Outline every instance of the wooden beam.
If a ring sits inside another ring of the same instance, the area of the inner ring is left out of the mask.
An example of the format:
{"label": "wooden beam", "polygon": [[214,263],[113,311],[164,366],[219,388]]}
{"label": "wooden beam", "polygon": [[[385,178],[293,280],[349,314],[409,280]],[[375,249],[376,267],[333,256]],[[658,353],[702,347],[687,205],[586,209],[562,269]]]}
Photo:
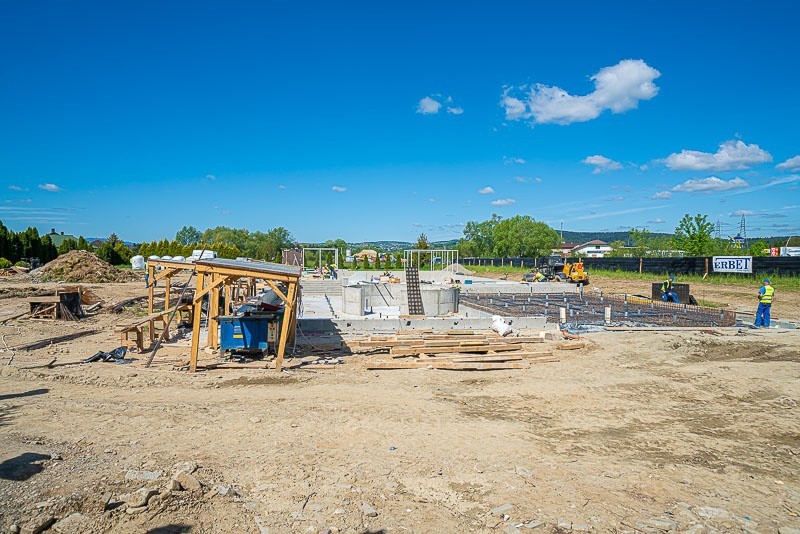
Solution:
{"label": "wooden beam", "polygon": [[153,277],[152,281],[155,282],[165,278],[171,278],[175,274],[183,270],[183,268],[166,268],[159,272]]}
{"label": "wooden beam", "polygon": [[[228,278],[224,276],[219,276],[221,277],[215,279],[215,273],[207,273],[208,278],[215,281],[206,286],[201,290],[196,290],[194,298],[194,303],[202,300],[204,296],[221,285],[223,285]],[[198,276],[202,276],[201,275],[198,271]]]}
{"label": "wooden beam", "polygon": [[281,300],[285,303],[288,299],[286,295],[282,292],[272,280],[265,280],[265,281],[269,286]]}
{"label": "wooden beam", "polygon": [[285,308],[278,345],[278,352],[276,362],[276,369],[279,373],[282,367],[288,336],[289,328],[292,322],[292,314],[295,313],[296,308],[295,304],[296,300],[298,281],[289,283],[287,299],[285,303]]}
{"label": "wooden beam", "polygon": [[[202,299],[194,301],[193,317],[192,338],[189,369],[190,372],[195,372],[197,368],[197,363],[199,351],[200,331],[200,327],[202,311]],[[197,275],[196,292],[202,292],[205,284],[205,276],[199,272]]]}
{"label": "wooden beam", "polygon": [[242,277],[249,277],[255,279],[278,281],[287,283],[299,281],[299,276],[266,273],[240,268],[203,265],[196,265],[196,269],[198,273],[213,273],[223,275]]}

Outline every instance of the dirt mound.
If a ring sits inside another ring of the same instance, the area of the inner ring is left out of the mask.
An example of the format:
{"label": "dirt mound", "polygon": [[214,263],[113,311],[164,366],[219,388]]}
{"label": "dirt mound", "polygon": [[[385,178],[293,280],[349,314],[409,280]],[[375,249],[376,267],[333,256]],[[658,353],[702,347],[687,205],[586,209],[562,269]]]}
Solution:
{"label": "dirt mound", "polygon": [[60,281],[74,283],[81,283],[126,282],[140,280],[143,276],[139,273],[117,268],[99,258],[96,254],[86,251],[72,250],[31,273],[31,277],[40,281]]}

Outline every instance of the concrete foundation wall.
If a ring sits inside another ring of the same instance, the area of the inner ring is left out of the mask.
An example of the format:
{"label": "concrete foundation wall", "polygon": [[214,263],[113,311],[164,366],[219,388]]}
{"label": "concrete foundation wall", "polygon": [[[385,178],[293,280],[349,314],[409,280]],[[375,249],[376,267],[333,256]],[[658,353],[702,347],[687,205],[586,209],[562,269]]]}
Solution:
{"label": "concrete foundation wall", "polygon": [[[343,312],[352,315],[364,315],[364,309],[371,307],[399,307],[401,314],[408,314],[407,295],[407,289],[406,284],[398,284],[381,283],[377,284],[364,284],[345,286],[342,291]],[[421,287],[421,293],[424,311],[427,316],[441,316],[458,312],[459,291],[457,287],[439,286]]]}
{"label": "concrete foundation wall", "polygon": [[[304,333],[349,333],[372,332],[387,333],[408,330],[431,329],[436,332],[445,332],[449,330],[488,330],[491,326],[491,318],[471,317],[467,318],[455,317],[432,317],[423,319],[371,319],[367,318],[351,319],[298,319],[299,326]],[[520,317],[506,318],[514,330],[543,329],[547,326],[544,316],[518,318]]]}

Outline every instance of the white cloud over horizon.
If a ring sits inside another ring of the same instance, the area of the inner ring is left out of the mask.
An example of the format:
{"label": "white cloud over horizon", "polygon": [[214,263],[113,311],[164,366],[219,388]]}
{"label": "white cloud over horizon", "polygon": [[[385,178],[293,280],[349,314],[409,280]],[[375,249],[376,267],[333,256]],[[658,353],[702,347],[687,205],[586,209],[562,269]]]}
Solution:
{"label": "white cloud over horizon", "polygon": [[562,125],[593,120],[606,110],[616,114],[636,108],[640,100],[649,100],[658,94],[659,89],[653,82],[662,74],[639,59],[625,59],[614,65],[603,68],[590,78],[594,83],[596,89],[587,95],[572,95],[560,87],[536,84],[529,89],[525,86],[518,88],[506,88],[503,93],[500,104],[505,110],[506,119],[514,121],[523,120],[536,124],[554,123]]}
{"label": "white cloud over horizon", "polygon": [[494,194],[495,190],[490,186],[486,186],[479,190],[478,193],[483,195],[490,194]]}
{"label": "white cloud over horizon", "polygon": [[796,170],[800,169],[800,155],[796,155],[779,164],[775,167],[780,170]]}
{"label": "white cloud over horizon", "polygon": [[749,183],[738,177],[726,181],[717,177],[713,176],[708,178],[698,179],[690,179],[681,184],[677,185],[672,188],[672,192],[711,192],[724,191],[748,187]]}
{"label": "white cloud over horizon", "polygon": [[772,161],[772,156],[756,144],[748,145],[740,140],[730,140],[720,144],[716,153],[710,153],[685,149],[678,153],[674,153],[661,160],[669,169],[676,171],[718,171],[741,170]]}
{"label": "white cloud over horizon", "polygon": [[516,200],[514,199],[508,198],[506,199],[498,199],[491,202],[491,205],[501,207],[510,206],[516,204]]}
{"label": "white cloud over horizon", "polygon": [[604,172],[622,169],[622,164],[604,156],[598,154],[586,157],[580,162],[586,165],[594,166],[592,173],[597,174]]}

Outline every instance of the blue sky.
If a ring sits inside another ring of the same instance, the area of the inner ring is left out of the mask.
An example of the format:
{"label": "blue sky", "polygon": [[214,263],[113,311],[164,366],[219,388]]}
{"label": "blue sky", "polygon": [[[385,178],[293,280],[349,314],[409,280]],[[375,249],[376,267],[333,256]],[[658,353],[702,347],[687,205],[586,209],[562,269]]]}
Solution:
{"label": "blue sky", "polygon": [[568,230],[594,231],[646,227],[653,231],[671,231],[684,213],[703,213],[731,234],[745,213],[749,236],[800,234],[800,69],[800,50],[794,26],[800,11],[794,2],[719,2],[619,3],[351,2],[74,2],[0,2],[0,220],[17,231],[31,225],[90,236],[117,234],[132,242],[170,237],[184,224],[203,228],[222,225],[260,230],[285,225],[299,241],[413,239],[423,230],[433,240],[459,237],[465,221],[524,214]]}

